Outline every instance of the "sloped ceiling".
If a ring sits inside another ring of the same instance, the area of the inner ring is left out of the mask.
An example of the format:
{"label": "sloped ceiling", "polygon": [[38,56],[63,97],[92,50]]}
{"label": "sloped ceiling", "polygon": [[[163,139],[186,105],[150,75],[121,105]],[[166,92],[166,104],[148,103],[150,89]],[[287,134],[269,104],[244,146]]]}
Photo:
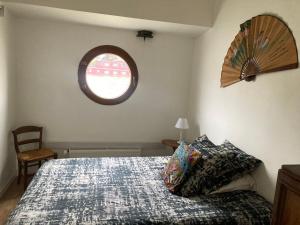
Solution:
{"label": "sloped ceiling", "polygon": [[3,0],[5,6],[7,6],[14,15],[21,17],[29,17],[49,19],[62,20],[71,22],[127,29],[151,29],[158,32],[168,32],[186,34],[192,36],[197,36],[212,25],[214,18],[214,8],[216,0],[104,0],[27,0]]}

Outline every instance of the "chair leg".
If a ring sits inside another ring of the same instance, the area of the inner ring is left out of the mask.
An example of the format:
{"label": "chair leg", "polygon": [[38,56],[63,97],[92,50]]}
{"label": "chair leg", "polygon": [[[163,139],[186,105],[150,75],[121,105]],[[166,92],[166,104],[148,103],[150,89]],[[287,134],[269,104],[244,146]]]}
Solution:
{"label": "chair leg", "polygon": [[39,161],[38,167],[40,168],[42,163],[42,161]]}
{"label": "chair leg", "polygon": [[28,171],[28,166],[27,162],[24,162],[24,190],[26,190],[27,184],[27,179],[28,173],[27,175]]}
{"label": "chair leg", "polygon": [[20,184],[22,172],[22,165],[20,161],[18,161],[18,173],[17,184]]}

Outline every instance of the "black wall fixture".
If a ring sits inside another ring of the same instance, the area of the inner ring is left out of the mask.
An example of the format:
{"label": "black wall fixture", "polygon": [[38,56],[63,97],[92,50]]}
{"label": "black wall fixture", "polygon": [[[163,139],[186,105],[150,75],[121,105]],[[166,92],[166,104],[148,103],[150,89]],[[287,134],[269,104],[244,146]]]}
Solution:
{"label": "black wall fixture", "polygon": [[4,6],[0,5],[0,17],[4,17]]}
{"label": "black wall fixture", "polygon": [[139,37],[145,38],[144,39],[145,42],[146,38],[153,38],[153,32],[151,31],[145,30],[141,30],[139,31],[138,31],[136,36]]}

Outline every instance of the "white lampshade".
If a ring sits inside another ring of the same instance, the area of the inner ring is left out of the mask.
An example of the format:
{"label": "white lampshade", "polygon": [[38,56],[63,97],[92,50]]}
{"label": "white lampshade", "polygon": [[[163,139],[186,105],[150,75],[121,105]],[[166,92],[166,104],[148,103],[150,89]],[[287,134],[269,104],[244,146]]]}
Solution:
{"label": "white lampshade", "polygon": [[185,118],[179,118],[177,121],[176,125],[175,126],[176,128],[181,129],[189,129],[189,127],[188,120]]}

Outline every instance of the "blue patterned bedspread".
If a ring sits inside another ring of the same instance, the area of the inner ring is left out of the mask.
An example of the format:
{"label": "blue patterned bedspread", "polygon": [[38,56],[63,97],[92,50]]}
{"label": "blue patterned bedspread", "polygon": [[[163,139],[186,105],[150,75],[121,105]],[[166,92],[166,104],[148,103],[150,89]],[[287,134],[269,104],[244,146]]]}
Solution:
{"label": "blue patterned bedspread", "polygon": [[44,164],[33,179],[17,206],[8,219],[8,224],[82,224],[126,225],[145,224],[169,224],[192,225],[196,224],[205,225],[270,225],[271,205],[260,196],[250,191],[242,191],[204,196],[193,199],[189,199],[171,194],[165,187],[161,178],[160,174],[168,157],[129,157],[127,158],[98,158],[66,159],[52,160]]}

